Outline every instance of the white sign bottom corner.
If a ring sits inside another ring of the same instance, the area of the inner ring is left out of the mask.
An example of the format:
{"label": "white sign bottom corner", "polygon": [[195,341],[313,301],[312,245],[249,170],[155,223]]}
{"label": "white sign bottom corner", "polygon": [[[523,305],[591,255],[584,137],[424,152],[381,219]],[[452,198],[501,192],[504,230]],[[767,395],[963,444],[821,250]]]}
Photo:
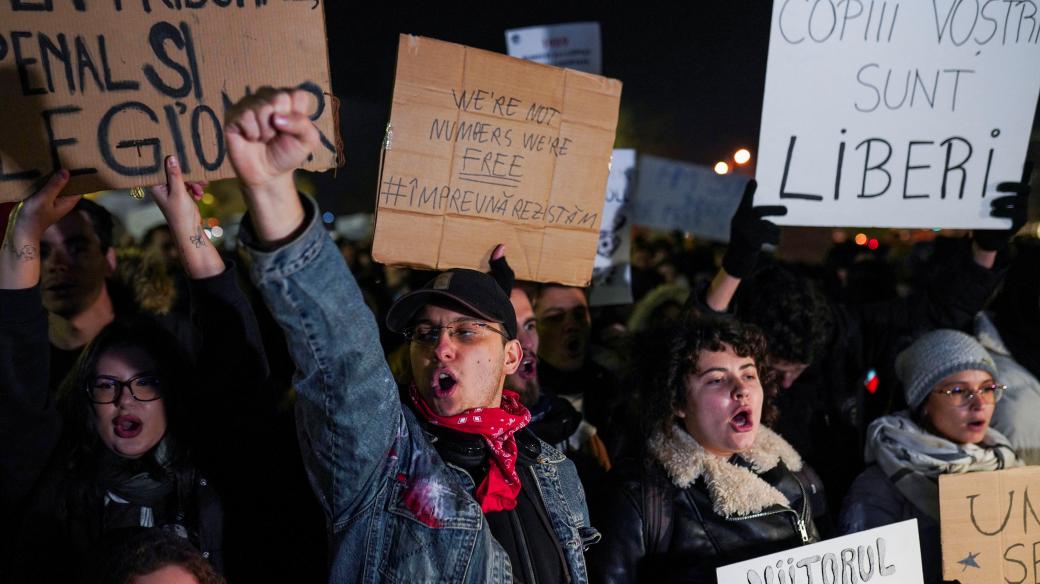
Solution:
{"label": "white sign bottom corner", "polygon": [[901,522],[803,546],[718,568],[716,572],[718,584],[841,584],[848,582],[889,584],[921,584],[923,580],[919,539],[916,519]]}

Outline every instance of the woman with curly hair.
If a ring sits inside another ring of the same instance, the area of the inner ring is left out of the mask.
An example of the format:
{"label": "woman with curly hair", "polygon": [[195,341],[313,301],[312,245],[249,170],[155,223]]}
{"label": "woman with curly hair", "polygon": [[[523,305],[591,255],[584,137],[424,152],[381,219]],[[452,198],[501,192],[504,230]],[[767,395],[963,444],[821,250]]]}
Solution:
{"label": "woman with curly hair", "polygon": [[619,464],[613,472],[612,493],[600,518],[603,541],[591,549],[590,571],[603,582],[714,582],[716,567],[816,541],[819,537],[814,518],[814,504],[823,497],[820,482],[791,446],[762,423],[771,411],[766,394],[775,394],[774,380],[760,377],[759,367],[767,346],[759,331],[731,319],[701,319],[695,321],[651,343],[643,343],[647,353],[641,362],[642,418],[646,454],[637,460]]}
{"label": "woman with curly hair", "polygon": [[190,543],[170,531],[154,529],[129,529],[107,542],[103,548],[99,550],[81,583],[88,584],[225,584],[225,581]]}

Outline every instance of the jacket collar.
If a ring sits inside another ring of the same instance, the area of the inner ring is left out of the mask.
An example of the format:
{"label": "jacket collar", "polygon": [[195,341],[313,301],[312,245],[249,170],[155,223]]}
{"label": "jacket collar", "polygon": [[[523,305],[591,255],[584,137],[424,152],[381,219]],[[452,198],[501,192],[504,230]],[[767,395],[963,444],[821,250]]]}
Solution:
{"label": "jacket collar", "polygon": [[753,514],[775,505],[788,506],[790,502],[781,492],[761,478],[759,474],[773,470],[780,462],[793,471],[799,471],[803,467],[801,457],[784,439],[766,427],[760,427],[754,444],[751,449],[738,455],[750,465],[750,469],[708,452],[680,426],[675,425],[669,431],[659,430],[652,435],[647,444],[651,454],[662,466],[675,486],[685,490],[700,478],[704,479],[716,514],[723,516],[740,516]]}

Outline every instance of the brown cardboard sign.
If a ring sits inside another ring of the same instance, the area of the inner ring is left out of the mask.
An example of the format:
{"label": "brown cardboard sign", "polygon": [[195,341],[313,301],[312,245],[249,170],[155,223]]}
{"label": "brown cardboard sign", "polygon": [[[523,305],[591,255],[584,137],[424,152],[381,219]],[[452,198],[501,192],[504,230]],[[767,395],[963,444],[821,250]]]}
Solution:
{"label": "brown cardboard sign", "polygon": [[612,79],[520,60],[495,53],[426,38],[401,35],[393,100],[380,178],[373,256],[382,263],[439,269],[462,267],[486,270],[489,255],[497,243],[506,243],[508,260],[519,279],[586,285],[590,280],[597,244],[619,108],[621,82]]}
{"label": "brown cardboard sign", "polygon": [[940,504],[943,571],[945,580],[957,580],[963,584],[991,584],[997,582],[1040,582],[1040,467],[1031,466],[999,471],[940,476]]}
{"label": "brown cardboard sign", "polygon": [[35,183],[60,166],[70,170],[73,179],[64,192],[70,194],[163,183],[162,161],[166,155],[176,154],[189,180],[213,180],[233,176],[222,131],[225,111],[233,103],[263,86],[303,88],[315,96],[312,117],[321,134],[321,145],[305,168],[320,171],[337,165],[335,108],[331,93],[323,10],[320,0],[13,0],[0,4],[0,176],[0,201],[20,200],[31,194]]}

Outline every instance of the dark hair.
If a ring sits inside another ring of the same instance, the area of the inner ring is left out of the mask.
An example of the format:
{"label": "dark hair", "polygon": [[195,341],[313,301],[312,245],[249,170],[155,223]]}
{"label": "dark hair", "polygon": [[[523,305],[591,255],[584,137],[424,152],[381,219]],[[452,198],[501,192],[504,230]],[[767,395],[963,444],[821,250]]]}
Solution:
{"label": "dark hair", "polygon": [[145,231],[142,237],[140,247],[145,248],[149,247],[156,236],[160,233],[164,233],[172,238],[172,234],[169,226],[165,223],[159,223]]}
{"label": "dark hair", "polygon": [[775,421],[778,411],[772,403],[777,394],[775,375],[762,365],[766,352],[766,339],[756,327],[744,324],[731,318],[701,317],[689,321],[686,325],[668,330],[652,330],[638,337],[634,345],[638,351],[636,375],[641,391],[641,414],[643,430],[646,435],[658,429],[669,431],[675,418],[675,410],[686,407],[686,377],[695,372],[701,351],[724,351],[724,345],[730,346],[738,356],[752,358],[758,368],[764,395],[762,422],[768,425]]}
{"label": "dark hair", "polygon": [[82,581],[88,584],[129,584],[138,576],[143,576],[169,566],[179,566],[193,575],[200,584],[222,584],[226,582],[190,542],[174,533],[163,529],[149,528],[130,528],[116,531],[92,555],[92,560],[87,572],[88,576]]}
{"label": "dark hair", "polygon": [[533,293],[528,293],[529,298],[536,309],[543,293],[551,289],[568,289],[572,288],[581,291],[587,306],[588,302],[589,289],[590,288],[566,285],[554,282],[550,282],[537,285],[537,288],[533,290]]}
{"label": "dark hair", "polygon": [[82,211],[86,213],[99,240],[101,252],[104,253],[112,246],[113,242],[114,223],[111,213],[105,208],[99,204],[89,199],[81,198],[74,207],[74,211]]}
{"label": "dark hair", "polygon": [[117,320],[105,327],[83,350],[72,369],[62,383],[59,392],[63,407],[74,434],[73,455],[70,461],[70,474],[87,480],[96,469],[97,453],[103,448],[97,431],[93,406],[86,393],[86,385],[96,373],[99,361],[104,354],[114,349],[135,348],[142,350],[156,362],[161,382],[162,402],[167,422],[167,436],[172,438],[169,443],[173,449],[171,463],[180,466],[186,462],[188,440],[184,433],[188,427],[185,421],[185,391],[192,386],[191,380],[194,370],[194,364],[175,337],[168,331],[149,319],[143,318],[130,322]]}
{"label": "dark hair", "polygon": [[774,357],[787,361],[809,365],[814,361],[828,342],[831,332],[833,319],[829,301],[808,277],[780,264],[773,264],[758,271],[739,287],[736,302],[736,314],[741,321],[758,326],[766,336],[770,354]]}

